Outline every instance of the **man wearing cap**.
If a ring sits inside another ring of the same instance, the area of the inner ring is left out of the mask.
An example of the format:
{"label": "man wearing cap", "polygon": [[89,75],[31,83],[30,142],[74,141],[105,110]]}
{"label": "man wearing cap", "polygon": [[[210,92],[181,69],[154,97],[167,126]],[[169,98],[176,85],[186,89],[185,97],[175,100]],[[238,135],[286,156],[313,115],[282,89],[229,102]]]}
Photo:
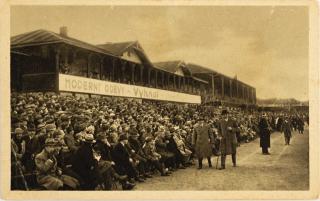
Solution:
{"label": "man wearing cap", "polygon": [[233,167],[236,167],[236,151],[237,145],[236,130],[237,126],[235,121],[228,117],[228,112],[227,110],[223,110],[221,114],[222,118],[219,123],[218,130],[219,133],[221,138],[220,141],[221,164],[220,170],[226,169],[225,168],[225,166],[226,156],[231,154],[232,156]]}
{"label": "man wearing cap", "polygon": [[270,126],[267,119],[267,115],[264,113],[261,118],[259,122],[260,141],[260,146],[262,149],[262,154],[265,155],[270,155],[268,149],[270,146],[270,130],[271,132]]}
{"label": "man wearing cap", "polygon": [[72,167],[73,171],[81,177],[81,182],[83,190],[94,190],[97,186],[98,184],[103,182],[103,180],[102,175],[99,174],[98,167],[98,162],[97,158],[94,157],[93,146],[95,142],[94,136],[91,134],[85,134],[84,136],[84,140],[82,144],[79,148],[75,155],[74,155],[72,163]]}
{"label": "man wearing cap", "polygon": [[202,116],[198,117],[198,122],[195,126],[193,136],[192,143],[195,148],[195,152],[197,156],[198,160],[198,165],[199,163],[198,169],[202,169],[202,162],[203,158],[207,158],[209,166],[210,167],[212,167],[211,161],[212,149],[211,143],[213,143],[213,137],[211,133],[210,132],[210,128],[206,123],[205,125],[204,120]]}
{"label": "man wearing cap", "polygon": [[127,142],[128,144],[128,139],[126,134],[121,134],[119,137],[119,141],[114,148],[113,153],[113,158],[115,162],[115,165],[117,173],[121,175],[128,175],[128,176],[131,180],[135,179],[137,181],[141,182],[145,181],[138,177],[138,173],[134,166],[134,162],[129,153],[126,147]]}
{"label": "man wearing cap", "polygon": [[142,147],[146,155],[148,162],[156,168],[161,174],[161,176],[169,176],[169,174],[165,171],[164,166],[164,164],[160,162],[161,156],[160,154],[156,152],[155,143],[152,137],[146,137],[145,139],[145,143]]}
{"label": "man wearing cap", "polygon": [[108,143],[107,136],[103,133],[99,133],[97,136],[97,141],[94,147],[95,152],[101,156],[101,158],[99,161],[100,168],[103,168],[110,172],[108,174],[114,179],[118,180],[122,185],[123,190],[130,190],[136,185],[127,181],[127,175],[123,175],[121,176],[114,170],[115,162],[113,161],[111,153],[112,153],[112,147],[109,142]]}
{"label": "man wearing cap", "polygon": [[22,162],[24,165],[26,169],[26,171],[31,171],[35,168],[34,159],[34,155],[36,150],[35,147],[35,143],[37,139],[36,140],[35,133],[35,128],[34,126],[30,126],[29,128],[28,126],[28,133],[26,137],[24,138],[26,142],[25,148],[26,150],[24,156],[22,160]]}
{"label": "man wearing cap", "polygon": [[11,140],[11,144],[14,152],[15,152],[16,155],[18,160],[21,161],[26,151],[26,143],[23,137],[24,130],[20,128],[16,128],[14,132],[14,134]]}
{"label": "man wearing cap", "polygon": [[77,180],[75,178],[65,175],[62,174],[62,170],[61,169],[57,167],[57,160],[55,156],[56,152],[56,146],[58,146],[58,142],[54,139],[52,138],[48,138],[45,143],[45,148],[43,149],[41,153],[37,154],[35,158],[35,163],[37,171],[37,182],[38,182],[40,186],[42,186],[48,190],[74,189],[78,188],[79,184]]}
{"label": "man wearing cap", "polygon": [[48,137],[52,137],[54,132],[56,129],[56,128],[55,124],[47,124],[46,127],[46,132],[48,136]]}
{"label": "man wearing cap", "polygon": [[137,166],[139,173],[142,177],[143,179],[150,178],[151,178],[151,175],[147,174],[147,160],[145,154],[142,149],[142,146],[139,140],[138,141],[139,136],[138,133],[131,133],[131,135],[129,135],[128,144],[128,149],[131,150],[131,155],[134,160],[139,162]]}

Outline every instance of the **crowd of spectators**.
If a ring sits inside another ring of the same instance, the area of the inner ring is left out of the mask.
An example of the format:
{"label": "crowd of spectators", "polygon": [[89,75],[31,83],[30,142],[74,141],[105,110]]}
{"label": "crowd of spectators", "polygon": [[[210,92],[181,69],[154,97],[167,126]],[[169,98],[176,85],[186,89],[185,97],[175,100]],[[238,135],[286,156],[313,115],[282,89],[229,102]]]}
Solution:
{"label": "crowd of spectators", "polygon": [[[56,94],[48,94],[36,93],[32,94],[11,94],[11,128],[12,132],[11,141],[11,189],[27,189],[34,188],[46,190],[108,190],[116,188],[119,183],[123,190],[130,190],[137,184],[158,175],[168,176],[179,169],[184,169],[193,164],[193,148],[192,135],[199,116],[203,117],[212,130],[214,141],[212,145],[213,154],[219,155],[219,134],[217,130],[217,123],[220,119],[221,107],[211,107],[200,105],[189,105],[159,102],[144,101],[107,97],[92,97],[64,96]],[[256,110],[244,111],[237,108],[229,108],[230,117],[236,120],[238,127],[236,132],[238,144],[250,142],[259,136],[258,125],[260,114]],[[270,126],[275,130],[279,129],[282,114],[268,113]],[[293,115],[298,129],[301,124],[298,116]]]}

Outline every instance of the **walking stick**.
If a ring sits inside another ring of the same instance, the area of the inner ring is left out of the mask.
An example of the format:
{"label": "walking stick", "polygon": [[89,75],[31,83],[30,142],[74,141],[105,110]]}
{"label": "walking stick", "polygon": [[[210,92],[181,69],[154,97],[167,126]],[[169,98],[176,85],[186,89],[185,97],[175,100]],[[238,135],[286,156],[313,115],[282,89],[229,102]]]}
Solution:
{"label": "walking stick", "polygon": [[21,176],[22,180],[24,186],[27,191],[29,190],[28,185],[24,176],[24,174],[22,170],[22,168],[19,162],[18,161],[17,154],[15,150],[14,149],[13,145],[11,143],[11,148],[14,158],[15,162],[17,167],[16,167],[18,170],[18,174],[21,174],[18,176]]}
{"label": "walking stick", "polygon": [[216,169],[218,169],[219,158],[220,154],[219,156],[218,154],[216,164]]}
{"label": "walking stick", "polygon": [[218,169],[219,158],[221,154],[221,138],[220,141],[218,153],[216,164],[216,169]]}

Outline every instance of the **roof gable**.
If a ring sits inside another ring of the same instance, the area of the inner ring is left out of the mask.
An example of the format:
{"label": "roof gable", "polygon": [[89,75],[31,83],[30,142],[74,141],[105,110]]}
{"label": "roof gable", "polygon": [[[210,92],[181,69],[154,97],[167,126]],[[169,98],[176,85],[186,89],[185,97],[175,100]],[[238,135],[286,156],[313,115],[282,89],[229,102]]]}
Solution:
{"label": "roof gable", "polygon": [[[97,47],[101,48],[113,55],[120,57],[123,59],[135,62],[147,64],[147,65],[152,66],[152,64],[138,41],[128,41],[130,42],[113,43],[109,43],[97,45]],[[131,57],[127,54],[132,54],[134,55],[130,58],[128,57]]]}
{"label": "roof gable", "polygon": [[41,29],[35,31],[29,32],[11,37],[11,46],[12,48],[28,46],[44,44],[60,43],[64,43],[81,48],[85,49],[104,54],[106,54],[111,56],[111,54],[110,54],[104,50],[96,46],[89,43],[84,42],[77,39],[66,36],[63,36],[53,32]]}

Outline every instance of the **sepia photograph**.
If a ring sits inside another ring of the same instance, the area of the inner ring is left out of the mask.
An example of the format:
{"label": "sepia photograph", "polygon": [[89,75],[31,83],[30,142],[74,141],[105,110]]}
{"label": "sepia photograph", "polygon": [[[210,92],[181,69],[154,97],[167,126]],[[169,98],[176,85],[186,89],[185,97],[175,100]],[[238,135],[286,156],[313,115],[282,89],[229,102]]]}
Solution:
{"label": "sepia photograph", "polygon": [[[142,4],[136,3],[118,4],[110,1],[98,5],[64,4],[10,4],[8,16],[8,74],[0,77],[6,82],[8,92],[4,102],[8,101],[5,114],[7,131],[3,133],[9,151],[1,153],[6,157],[9,191],[12,195],[31,191],[40,194],[49,191],[53,197],[57,191],[74,195],[83,191],[97,192],[102,195],[125,195],[129,191],[137,194],[150,192],[151,199],[156,199],[157,191],[166,197],[177,192],[211,192],[211,200],[215,190],[221,194],[262,191],[272,199],[272,192],[288,192],[287,197],[293,196],[290,191],[308,195],[318,196],[317,186],[311,185],[311,180],[317,182],[319,157],[317,140],[318,126],[318,107],[313,105],[318,101],[318,69],[312,70],[311,25],[311,5],[312,1],[304,1],[300,4],[226,4],[217,4],[180,1],[165,2],[144,0]],[[202,198],[190,195],[190,199]],[[317,88],[317,92],[309,91]]]}

